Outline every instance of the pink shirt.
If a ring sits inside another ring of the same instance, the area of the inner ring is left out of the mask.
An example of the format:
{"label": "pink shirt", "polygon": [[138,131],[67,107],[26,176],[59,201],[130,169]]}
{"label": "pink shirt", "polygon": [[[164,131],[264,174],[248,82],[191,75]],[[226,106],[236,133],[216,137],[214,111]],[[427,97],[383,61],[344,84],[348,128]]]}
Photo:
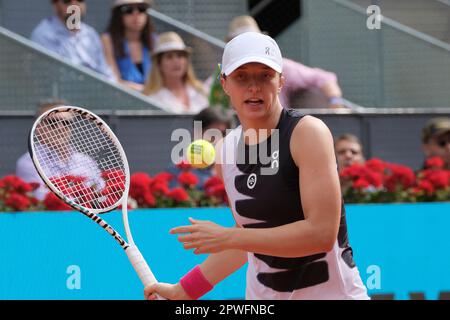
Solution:
{"label": "pink shirt", "polygon": [[320,89],[326,84],[332,82],[337,83],[337,78],[335,74],[318,68],[311,68],[289,59],[283,57],[283,68],[282,72],[286,80],[285,85],[281,91],[280,96],[281,105],[288,108],[289,98],[290,94],[300,89],[310,89],[315,88]]}

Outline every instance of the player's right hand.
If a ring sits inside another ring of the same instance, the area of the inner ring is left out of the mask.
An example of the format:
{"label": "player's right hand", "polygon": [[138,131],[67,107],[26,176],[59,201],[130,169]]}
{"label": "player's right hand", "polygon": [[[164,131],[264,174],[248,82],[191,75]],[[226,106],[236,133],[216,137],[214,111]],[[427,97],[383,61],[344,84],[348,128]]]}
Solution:
{"label": "player's right hand", "polygon": [[145,300],[157,300],[157,295],[163,298],[170,300],[192,300],[186,293],[182,287],[179,283],[175,284],[161,283],[157,283],[147,286],[144,290],[144,296]]}

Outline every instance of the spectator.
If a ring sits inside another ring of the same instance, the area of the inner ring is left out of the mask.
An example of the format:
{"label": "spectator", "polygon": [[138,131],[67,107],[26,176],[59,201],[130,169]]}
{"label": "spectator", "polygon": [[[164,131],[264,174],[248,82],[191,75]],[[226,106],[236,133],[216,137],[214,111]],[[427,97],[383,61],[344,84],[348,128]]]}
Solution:
{"label": "spectator", "polygon": [[[203,110],[201,112],[194,116],[194,131],[200,129],[199,123],[201,126],[201,131],[194,132],[194,139],[204,139],[209,141],[214,144],[218,141],[214,138],[220,135],[220,139],[226,136],[227,130],[232,128],[233,124],[233,117],[230,112],[228,112],[219,108],[211,107]],[[197,187],[201,188],[208,179],[216,174],[214,164],[209,167],[204,169],[190,169],[199,179]],[[167,170],[176,177],[184,170],[178,166],[172,166]],[[170,186],[172,188],[178,186],[176,179],[173,179]]]}
{"label": "spectator", "polygon": [[211,142],[213,144],[217,143],[215,137],[220,135],[220,139],[221,138],[225,137],[228,129],[232,128],[233,124],[233,116],[231,112],[223,110],[219,108],[214,107],[210,107],[203,110],[194,117],[194,123],[201,124],[201,127],[194,125],[194,130],[202,128],[196,132],[194,131],[195,138],[200,137]]}
{"label": "spectator", "polygon": [[[26,182],[29,183],[39,183],[40,187],[36,190],[34,192],[35,197],[39,200],[43,200],[48,191],[47,187],[46,187],[35,168],[35,167],[29,153],[27,152],[17,160],[16,165],[16,175]],[[49,99],[41,102],[38,106],[36,114],[36,118],[37,118],[44,113],[49,110],[55,107],[67,105],[66,101],[59,99]]]}
{"label": "spectator", "polygon": [[106,32],[101,37],[107,61],[119,82],[135,90],[142,91],[144,87],[145,80],[149,75],[151,68],[151,52],[156,37],[154,33],[154,27],[147,11],[151,3],[149,0],[116,0],[113,5],[111,16]]}
{"label": "spectator", "polygon": [[435,157],[440,157],[444,162],[444,169],[450,169],[450,118],[446,117],[440,117],[438,118],[433,118],[428,121],[424,127],[422,131],[422,147],[424,154],[426,158]]}
{"label": "spectator", "polygon": [[[282,106],[287,107],[296,107],[291,105],[293,96],[298,92],[304,94],[304,90],[312,90],[315,96],[315,100],[320,103],[325,100],[324,107],[337,108],[343,107],[342,92],[337,82],[337,78],[335,74],[318,68],[311,68],[287,58],[283,58],[283,68],[282,73],[286,82],[280,93],[280,101]],[[262,32],[254,18],[247,15],[235,17],[230,24],[228,34],[226,40],[227,42],[242,33],[249,32]],[[210,85],[210,98],[209,102],[211,105],[220,104],[228,108],[229,102],[221,88],[218,75],[220,71],[218,70],[213,78],[206,80]],[[317,102],[314,106],[316,108]]]}
{"label": "spectator", "polygon": [[344,134],[335,139],[335,151],[337,159],[338,169],[339,173],[343,169],[356,163],[363,164],[365,161],[363,154],[363,149],[362,144],[358,137],[354,135],[350,134]]}
{"label": "spectator", "polygon": [[[80,174],[78,170],[88,168],[91,171],[85,183],[88,187],[95,185],[100,190],[106,185],[101,176],[100,170],[95,162],[89,155],[70,149],[68,150],[65,142],[71,139],[71,130],[67,123],[71,121],[73,115],[62,112],[52,116],[47,120],[52,121],[50,125],[58,131],[58,141],[47,141],[43,136],[35,147],[36,154],[43,158],[52,159],[52,162],[41,168],[46,172],[46,174],[49,178],[70,175],[76,176]],[[48,192],[46,187],[36,170],[30,155],[27,153],[18,159],[16,166],[16,175],[28,183],[33,182],[39,183],[40,187],[34,191],[37,199],[43,200]],[[49,100],[39,104],[37,114],[38,116],[55,107],[66,105],[65,101],[61,100]],[[41,122],[41,126],[36,127],[37,136],[39,136],[39,132],[43,130],[45,131],[49,124],[45,125]],[[71,168],[69,172],[64,168]]]}
{"label": "spectator", "polygon": [[183,114],[195,114],[202,110],[208,106],[208,101],[202,84],[195,76],[192,65],[189,59],[192,49],[187,47],[179,35],[174,32],[167,32],[159,35],[152,57],[153,59],[153,64],[151,72],[144,89],[143,93],[165,105],[168,112]]}
{"label": "spectator", "polygon": [[79,11],[81,15],[80,20],[86,13],[86,4],[84,0],[51,0],[54,15],[41,21],[31,34],[31,40],[69,60],[76,65],[82,65],[102,74],[112,81],[115,81],[114,74],[105,59],[100,38],[96,31],[88,25],[80,21],[77,29],[77,24],[73,22],[73,16],[70,6],[75,5],[79,7]]}

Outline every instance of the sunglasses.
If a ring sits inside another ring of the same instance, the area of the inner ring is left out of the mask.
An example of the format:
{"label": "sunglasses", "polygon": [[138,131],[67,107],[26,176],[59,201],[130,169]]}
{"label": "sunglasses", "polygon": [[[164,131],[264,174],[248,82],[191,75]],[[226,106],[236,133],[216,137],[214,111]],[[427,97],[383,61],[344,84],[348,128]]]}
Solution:
{"label": "sunglasses", "polygon": [[[66,5],[70,4],[75,1],[73,0],[61,0],[62,3]],[[83,0],[74,0],[79,3],[83,3],[85,1]]]}
{"label": "sunglasses", "polygon": [[120,12],[123,14],[131,14],[136,10],[140,13],[145,13],[148,9],[148,5],[143,3],[139,4],[131,5],[124,5],[120,7]]}

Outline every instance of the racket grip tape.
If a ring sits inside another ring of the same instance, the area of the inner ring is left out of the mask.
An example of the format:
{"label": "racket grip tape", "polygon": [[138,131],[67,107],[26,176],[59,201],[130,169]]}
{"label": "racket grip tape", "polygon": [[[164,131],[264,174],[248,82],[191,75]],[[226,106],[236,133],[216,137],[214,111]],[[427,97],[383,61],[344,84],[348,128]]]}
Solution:
{"label": "racket grip tape", "polygon": [[[145,287],[146,287],[152,284],[157,283],[157,281],[151,270],[145,260],[138,248],[134,245],[132,245],[126,249],[126,253],[131,263]],[[158,299],[161,300],[162,298],[158,296]]]}

